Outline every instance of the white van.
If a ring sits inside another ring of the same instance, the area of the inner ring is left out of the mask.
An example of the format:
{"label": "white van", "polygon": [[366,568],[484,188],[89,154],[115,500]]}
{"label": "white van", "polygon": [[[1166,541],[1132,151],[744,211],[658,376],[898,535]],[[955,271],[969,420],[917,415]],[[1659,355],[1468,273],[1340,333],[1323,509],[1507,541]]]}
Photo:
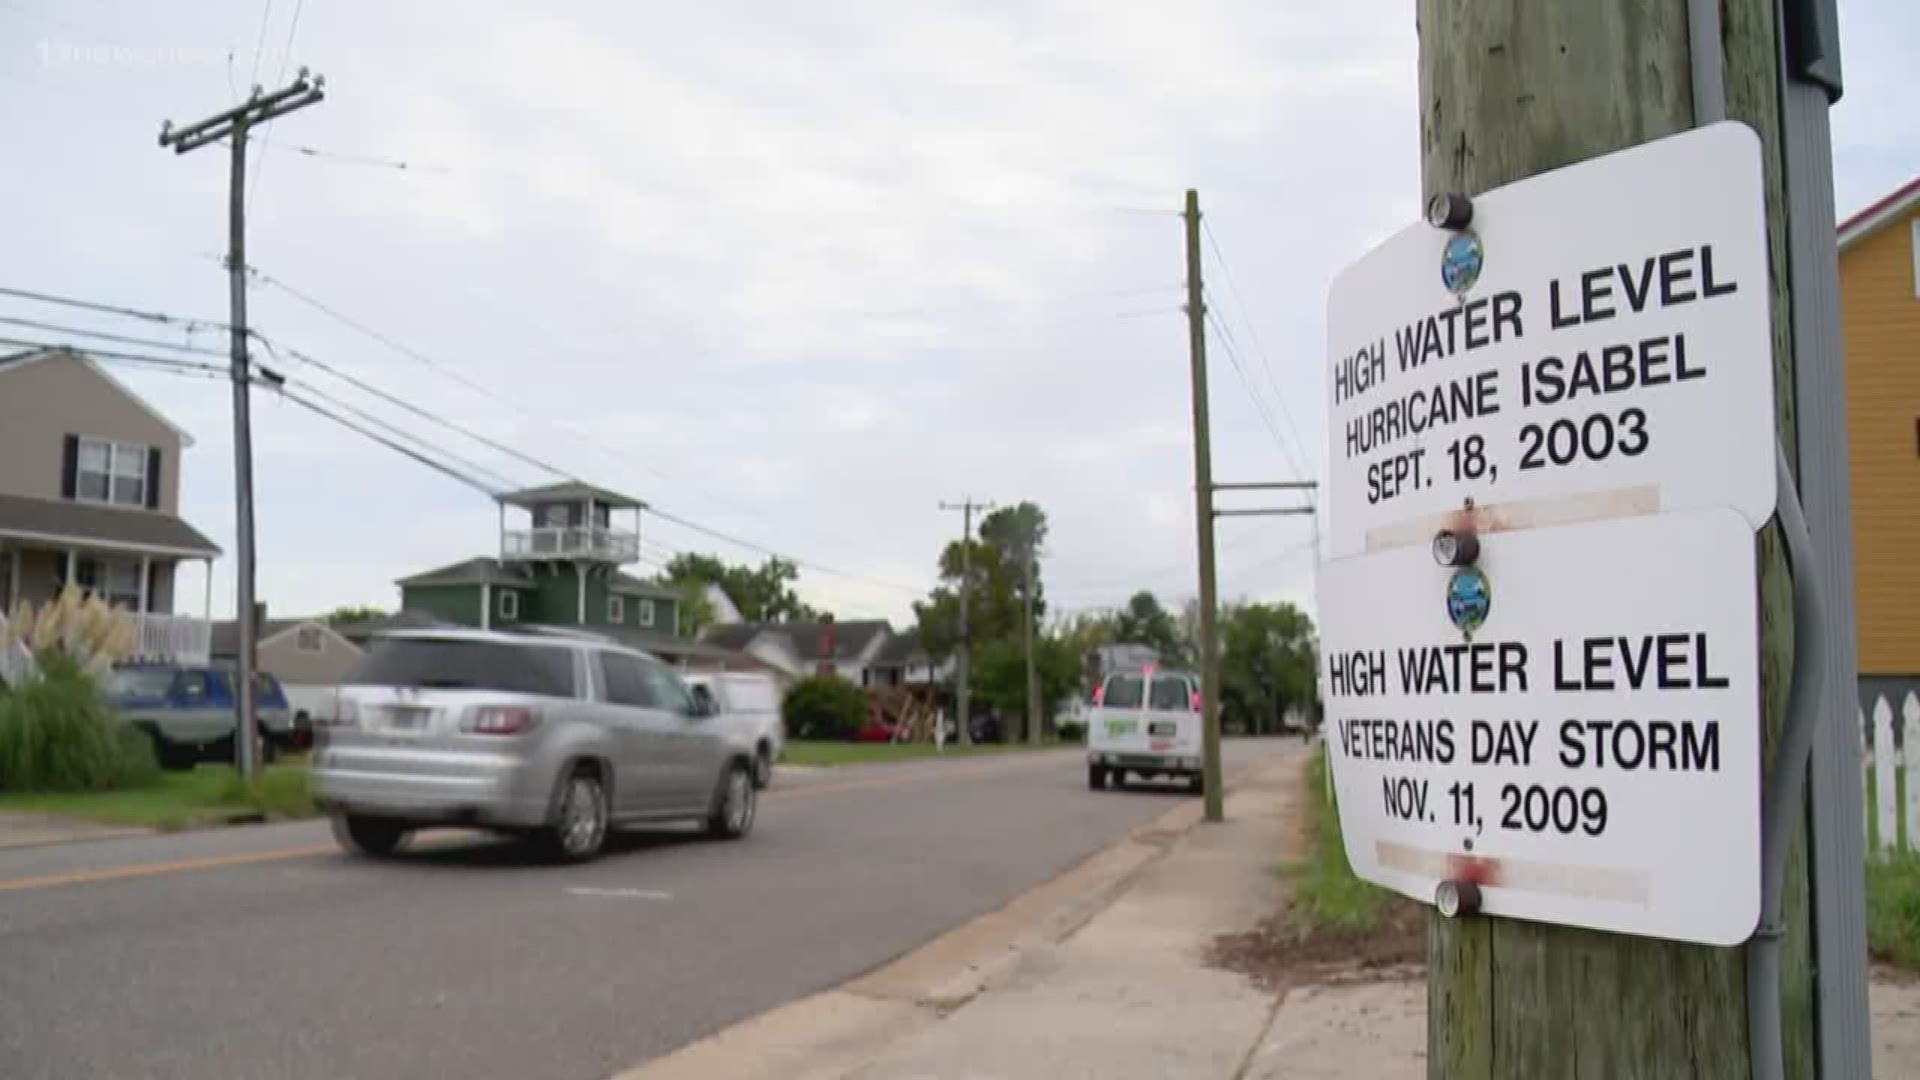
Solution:
{"label": "white van", "polygon": [[728,731],[731,741],[752,754],[754,784],[763,789],[769,785],[774,764],[784,752],[784,727],[781,713],[782,697],[779,685],[772,675],[758,672],[688,672],[683,679],[698,698],[703,695],[711,698],[718,713],[711,720]]}
{"label": "white van", "polygon": [[1189,672],[1150,668],[1107,674],[1096,691],[1087,729],[1089,787],[1104,790],[1110,779],[1115,787],[1123,786],[1128,774],[1144,779],[1178,777],[1196,794],[1203,789],[1201,748],[1203,723],[1199,677]]}

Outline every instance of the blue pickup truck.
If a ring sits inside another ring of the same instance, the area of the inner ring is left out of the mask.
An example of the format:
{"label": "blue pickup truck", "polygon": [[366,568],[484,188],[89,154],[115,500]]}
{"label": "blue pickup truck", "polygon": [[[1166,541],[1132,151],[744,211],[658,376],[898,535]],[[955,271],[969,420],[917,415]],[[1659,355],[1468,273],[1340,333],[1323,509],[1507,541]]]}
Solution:
{"label": "blue pickup truck", "polygon": [[[237,674],[230,666],[212,665],[135,664],[116,667],[107,681],[106,692],[111,704],[132,724],[152,740],[157,758],[163,769],[189,769],[201,761],[231,762],[236,755],[233,740],[237,725]],[[296,722],[283,689],[272,675],[257,674],[257,723],[267,751],[307,748],[311,743],[311,729]]]}

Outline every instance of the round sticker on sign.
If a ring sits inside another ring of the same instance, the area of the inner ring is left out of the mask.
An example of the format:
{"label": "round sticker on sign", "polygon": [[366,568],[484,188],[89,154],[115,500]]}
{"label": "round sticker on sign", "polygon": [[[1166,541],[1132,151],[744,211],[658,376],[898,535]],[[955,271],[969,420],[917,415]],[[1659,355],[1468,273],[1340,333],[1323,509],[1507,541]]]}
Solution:
{"label": "round sticker on sign", "polygon": [[1443,251],[1441,266],[1441,275],[1444,286],[1453,294],[1464,294],[1477,282],[1484,265],[1484,251],[1480,240],[1474,233],[1462,231],[1455,234],[1449,239]]}
{"label": "round sticker on sign", "polygon": [[1477,568],[1467,567],[1459,570],[1451,576],[1447,588],[1446,603],[1449,619],[1461,632],[1469,634],[1483,625],[1490,611],[1490,584],[1485,574]]}

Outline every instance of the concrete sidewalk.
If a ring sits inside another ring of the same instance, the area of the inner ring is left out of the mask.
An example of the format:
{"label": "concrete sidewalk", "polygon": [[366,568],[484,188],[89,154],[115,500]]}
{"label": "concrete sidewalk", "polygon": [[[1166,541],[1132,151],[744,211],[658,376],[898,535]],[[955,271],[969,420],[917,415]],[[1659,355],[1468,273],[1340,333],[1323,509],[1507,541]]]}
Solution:
{"label": "concrete sidewalk", "polygon": [[[739,1025],[622,1075],[622,1080],[669,1080],[710,1076],[857,1080],[982,1080],[1023,1077],[1082,1078],[1240,1077],[1275,1025],[1276,995],[1205,962],[1216,935],[1248,929],[1270,913],[1281,889],[1273,868],[1298,854],[1304,749],[1295,744],[1260,761],[1236,778],[1228,792],[1226,823],[1200,826],[1198,800],[1180,800],[1159,820],[1050,885],[862,979]],[[1371,1066],[1348,1046],[1338,1058],[1359,1077],[1418,1076],[1417,1058],[1410,1071]],[[1128,792],[1110,797],[1161,797]]]}
{"label": "concrete sidewalk", "polygon": [[[1300,855],[1304,752],[1292,748],[1256,763],[1230,786],[1225,824],[1200,825],[1198,800],[1187,802],[1062,878],[860,980],[750,1020],[620,1076],[619,1080],[685,1080],[721,1076],[743,1080],[1164,1080],[1418,1080],[1426,1075],[1426,988],[1423,978],[1299,986],[1277,994],[1208,964],[1206,957],[1217,936],[1245,931],[1273,913],[1285,887],[1273,868]],[[1876,980],[1872,993],[1877,1076],[1920,1076],[1920,982]]]}
{"label": "concrete sidewalk", "polygon": [[1226,823],[1187,830],[1162,858],[1143,869],[1111,904],[1070,937],[1028,949],[991,986],[941,1023],[931,1025],[843,1075],[860,1080],[1044,1077],[1060,1080],[1160,1080],[1167,1077],[1234,1078],[1274,1017],[1274,999],[1239,975],[1207,967],[1204,957],[1216,935],[1248,928],[1270,913],[1276,892],[1275,865],[1296,855],[1303,801],[1300,754],[1290,753],[1256,768],[1228,795]]}

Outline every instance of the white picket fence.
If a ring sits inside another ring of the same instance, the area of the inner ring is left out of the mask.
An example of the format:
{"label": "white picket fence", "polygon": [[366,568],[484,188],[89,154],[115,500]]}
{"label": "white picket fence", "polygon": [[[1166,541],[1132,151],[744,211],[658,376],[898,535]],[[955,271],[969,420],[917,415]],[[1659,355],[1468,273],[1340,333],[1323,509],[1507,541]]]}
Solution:
{"label": "white picket fence", "polygon": [[[1920,851],[1920,694],[1908,692],[1897,708],[1884,694],[1876,697],[1870,715],[1863,712],[1860,717],[1863,742],[1863,789],[1866,794],[1866,837],[1869,854],[1884,856],[1901,850]],[[1901,726],[1901,737],[1896,744],[1895,724]]]}

